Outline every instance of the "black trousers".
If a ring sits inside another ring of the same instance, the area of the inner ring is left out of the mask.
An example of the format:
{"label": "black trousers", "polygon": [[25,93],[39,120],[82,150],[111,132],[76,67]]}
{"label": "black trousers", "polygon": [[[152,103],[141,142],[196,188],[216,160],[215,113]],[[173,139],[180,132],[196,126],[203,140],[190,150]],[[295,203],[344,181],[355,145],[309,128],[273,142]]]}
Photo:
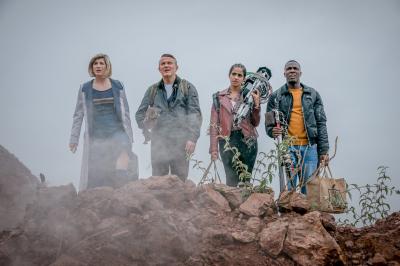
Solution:
{"label": "black trousers", "polygon": [[151,153],[152,175],[157,176],[168,175],[170,171],[172,175],[177,175],[182,181],[186,180],[188,176],[189,166],[189,162],[187,158],[185,150],[186,140],[184,141],[180,139],[172,138],[168,136],[159,136],[151,138]]}
{"label": "black trousers", "polygon": [[[237,130],[232,132],[229,138],[229,143],[231,147],[236,147],[240,153],[239,160],[248,166],[248,172],[251,174],[256,160],[258,149],[258,145],[256,139],[246,142],[241,131]],[[237,186],[239,179],[240,172],[237,172],[234,167],[232,160],[234,154],[231,150],[224,151],[225,140],[219,140],[219,148],[220,156],[222,160],[224,166],[226,177],[226,184],[229,186]],[[249,180],[241,180],[244,181],[251,181]]]}

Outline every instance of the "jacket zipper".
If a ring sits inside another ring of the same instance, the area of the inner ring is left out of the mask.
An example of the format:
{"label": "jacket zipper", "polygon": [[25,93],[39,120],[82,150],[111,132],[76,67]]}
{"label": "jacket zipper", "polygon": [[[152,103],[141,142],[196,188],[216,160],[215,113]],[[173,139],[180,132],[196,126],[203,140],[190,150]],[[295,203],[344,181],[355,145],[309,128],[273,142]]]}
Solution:
{"label": "jacket zipper", "polygon": [[301,102],[302,100],[302,109],[303,119],[303,123],[305,127],[306,135],[307,135],[308,145],[310,145],[311,141],[310,143],[310,139],[309,137],[307,128],[306,123],[304,109],[303,107],[304,105],[303,99],[304,95],[304,91],[303,89],[302,97]]}

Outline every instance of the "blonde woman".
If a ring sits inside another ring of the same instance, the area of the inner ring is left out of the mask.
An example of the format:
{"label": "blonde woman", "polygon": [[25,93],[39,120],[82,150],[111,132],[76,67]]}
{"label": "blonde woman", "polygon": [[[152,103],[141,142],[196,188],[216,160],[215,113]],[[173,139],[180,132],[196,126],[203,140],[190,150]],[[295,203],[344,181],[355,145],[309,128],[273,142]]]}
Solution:
{"label": "blonde woman", "polygon": [[110,60],[108,56],[104,54],[97,54],[90,60],[88,68],[89,75],[94,78],[80,86],[75,111],[73,117],[73,121],[69,146],[70,150],[74,153],[78,146],[79,138],[83,119],[85,119],[85,126],[83,156],[80,183],[80,190],[101,186],[107,186],[118,187],[129,181],[128,167],[131,154],[131,145],[133,138],[128,104],[124,88],[121,82],[110,78],[112,73],[112,68]]}

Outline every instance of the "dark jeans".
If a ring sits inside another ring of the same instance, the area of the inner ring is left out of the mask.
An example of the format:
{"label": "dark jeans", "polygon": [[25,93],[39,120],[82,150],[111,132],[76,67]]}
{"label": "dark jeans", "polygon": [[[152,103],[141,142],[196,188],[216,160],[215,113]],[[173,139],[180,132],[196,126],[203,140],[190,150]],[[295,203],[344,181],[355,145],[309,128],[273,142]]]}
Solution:
{"label": "dark jeans", "polygon": [[[251,143],[246,143],[242,134],[241,131],[233,131],[229,138],[229,143],[231,147],[236,147],[240,153],[239,160],[248,166],[248,171],[251,175],[256,160],[258,148],[257,140],[252,140]],[[229,186],[237,186],[239,181],[239,176],[240,172],[237,172],[234,167],[232,160],[234,153],[231,151],[224,151],[225,140],[219,140],[219,146],[220,156],[222,160],[224,166],[226,177],[226,184]],[[251,181],[249,180],[242,180],[245,181]]]}
{"label": "dark jeans", "polygon": [[156,136],[158,137],[152,137],[151,142],[151,152],[152,174],[154,176],[159,176],[168,175],[170,171],[172,175],[177,175],[182,181],[186,180],[188,176],[189,166],[189,162],[186,157],[185,146],[187,142],[169,137]]}

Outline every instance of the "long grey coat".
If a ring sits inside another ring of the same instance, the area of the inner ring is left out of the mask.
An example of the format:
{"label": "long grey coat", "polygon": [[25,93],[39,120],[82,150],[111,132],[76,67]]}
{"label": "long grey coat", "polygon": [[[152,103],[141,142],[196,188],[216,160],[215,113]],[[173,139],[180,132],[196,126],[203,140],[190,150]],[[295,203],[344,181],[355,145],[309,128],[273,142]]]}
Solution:
{"label": "long grey coat", "polygon": [[[93,79],[81,85],[79,89],[75,111],[73,117],[72,129],[71,130],[70,144],[78,144],[83,120],[85,118],[85,126],[84,139],[83,154],[79,190],[82,191],[87,188],[88,176],[89,146],[91,134],[93,118],[92,112],[93,108],[92,85]],[[121,121],[124,129],[128,136],[131,142],[133,142],[133,134],[132,130],[128,104],[123,84],[117,80],[110,79],[111,81],[114,98],[114,105],[118,117]]]}

